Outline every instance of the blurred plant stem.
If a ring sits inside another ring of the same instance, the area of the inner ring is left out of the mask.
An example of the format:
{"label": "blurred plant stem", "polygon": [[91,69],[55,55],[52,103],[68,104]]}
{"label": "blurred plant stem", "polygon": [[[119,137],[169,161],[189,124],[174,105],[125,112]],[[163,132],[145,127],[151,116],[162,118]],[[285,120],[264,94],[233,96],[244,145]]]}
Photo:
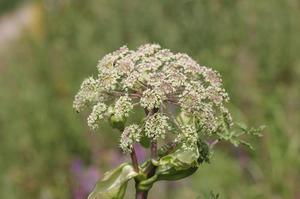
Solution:
{"label": "blurred plant stem", "polygon": [[[132,163],[134,170],[138,173],[140,172],[139,169],[138,161],[135,150],[135,149],[134,145],[131,153],[131,155],[130,153]],[[147,197],[147,192],[145,191],[139,191],[138,188],[138,182],[139,184],[138,180],[135,180],[136,186],[136,199],[146,199]]]}
{"label": "blurred plant stem", "polygon": [[132,164],[134,168],[134,170],[138,173],[139,173],[139,169],[137,156],[136,155],[135,148],[134,146],[130,155],[131,156]]}

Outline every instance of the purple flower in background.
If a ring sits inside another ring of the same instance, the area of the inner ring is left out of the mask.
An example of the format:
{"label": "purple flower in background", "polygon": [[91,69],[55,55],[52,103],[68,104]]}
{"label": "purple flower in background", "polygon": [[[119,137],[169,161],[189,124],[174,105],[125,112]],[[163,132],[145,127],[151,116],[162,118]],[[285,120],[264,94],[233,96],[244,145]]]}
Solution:
{"label": "purple flower in background", "polygon": [[139,144],[136,144],[134,145],[137,158],[140,164],[141,163],[145,161],[147,157],[146,156],[146,152],[143,147]]}
{"label": "purple flower in background", "polygon": [[[125,155],[124,157],[124,153],[123,153],[119,151],[115,152],[112,152],[109,154],[111,158],[110,161],[110,163],[112,167],[116,167],[121,164],[121,163],[130,161]],[[139,162],[140,163],[144,162],[147,158],[146,150],[139,144],[134,144],[134,146],[137,158]]]}
{"label": "purple flower in background", "polygon": [[100,177],[100,175],[99,171],[96,167],[92,165],[85,167],[81,159],[76,159],[72,162],[71,167],[71,172],[72,176],[74,179],[73,181],[74,183],[72,187],[73,197],[75,199],[85,199],[91,191],[94,186]]}
{"label": "purple flower in background", "polygon": [[117,152],[112,152],[109,154],[111,158],[109,161],[109,162],[112,167],[116,167],[121,164],[121,163],[126,162],[128,161],[126,157],[123,155],[121,151],[115,151]]}

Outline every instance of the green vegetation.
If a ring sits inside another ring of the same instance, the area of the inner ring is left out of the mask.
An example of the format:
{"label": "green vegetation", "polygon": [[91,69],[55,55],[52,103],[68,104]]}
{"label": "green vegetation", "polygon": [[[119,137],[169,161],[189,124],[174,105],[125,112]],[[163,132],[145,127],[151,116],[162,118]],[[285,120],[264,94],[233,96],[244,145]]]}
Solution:
{"label": "green vegetation", "polygon": [[[22,38],[0,50],[0,198],[22,198],[26,199],[39,198],[75,198],[77,183],[72,167],[75,160],[80,159],[87,170],[91,166],[99,168],[100,175],[117,162],[123,162],[121,152],[116,154],[108,149],[117,147],[119,135],[104,123],[99,133],[89,132],[83,115],[76,114],[72,108],[73,97],[83,79],[96,71],[97,59],[125,44],[133,48],[145,43],[155,42],[173,51],[186,52],[200,64],[209,66],[219,71],[223,77],[224,85],[231,98],[231,111],[235,121],[243,121],[252,126],[263,124],[267,126],[263,138],[253,138],[247,141],[254,145],[254,152],[245,147],[240,150],[224,143],[218,146],[210,165],[203,164],[190,180],[164,186],[164,182],[154,186],[148,198],[210,198],[211,191],[221,199],[258,199],[263,198],[270,199],[277,198],[288,199],[300,197],[300,133],[300,47],[299,2],[295,0],[254,0],[250,1],[242,0],[190,0],[186,1],[158,0],[145,1],[131,0],[89,0],[85,1],[43,1],[41,18],[35,28],[39,30],[36,34],[24,33]],[[130,185],[126,198],[132,198],[134,188]]]}

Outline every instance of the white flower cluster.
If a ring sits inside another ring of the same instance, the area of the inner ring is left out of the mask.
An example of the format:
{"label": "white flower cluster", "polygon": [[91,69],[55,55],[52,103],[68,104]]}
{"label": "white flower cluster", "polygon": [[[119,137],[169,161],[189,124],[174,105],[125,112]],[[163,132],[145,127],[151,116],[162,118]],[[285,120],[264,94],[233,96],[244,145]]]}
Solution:
{"label": "white flower cluster", "polygon": [[89,103],[96,102],[97,97],[100,93],[98,87],[99,86],[98,81],[92,78],[92,77],[88,77],[90,78],[85,79],[81,85],[80,89],[78,93],[75,97],[73,104],[73,106],[76,110],[76,111],[80,112],[84,106],[88,105]]}
{"label": "white flower cluster", "polygon": [[116,118],[120,120],[124,117],[128,117],[130,112],[133,108],[133,106],[131,102],[131,98],[129,98],[126,94],[125,96],[121,96],[115,103],[114,114]]}
{"label": "white flower cluster", "polygon": [[148,89],[143,92],[140,102],[142,107],[147,108],[149,110],[151,110],[155,108],[159,108],[162,103],[164,98],[164,93],[159,89],[156,88],[152,89]]}
{"label": "white flower cluster", "polygon": [[105,104],[101,102],[98,103],[94,106],[92,111],[87,120],[88,124],[88,125],[91,129],[95,129],[99,127],[98,126],[97,122],[103,118],[104,116],[104,114],[107,108]]}
{"label": "white flower cluster", "polygon": [[126,153],[130,153],[133,147],[134,142],[139,142],[141,137],[141,133],[140,132],[141,130],[139,126],[135,124],[134,124],[125,128],[121,136],[121,140],[120,145],[121,149]]}
{"label": "white flower cluster", "polygon": [[185,150],[193,151],[197,146],[198,136],[197,131],[194,125],[184,125],[182,126],[181,127],[181,132],[176,139],[176,142],[182,143],[182,148]]}
{"label": "white flower cluster", "polygon": [[[140,125],[140,132],[145,132],[146,136],[152,139],[165,138],[170,128],[170,123],[175,123],[172,118],[168,117],[163,107],[171,105],[178,107],[186,116],[191,118],[194,123],[200,124],[200,131],[210,135],[220,130],[224,116],[226,116],[226,121],[229,125],[232,124],[230,115],[228,111],[224,106],[229,100],[227,93],[222,87],[222,81],[220,75],[215,71],[199,64],[187,55],[182,53],[174,53],[167,49],[162,49],[158,44],[147,44],[141,46],[136,50],[130,50],[125,46],[114,52],[107,55],[100,60],[98,66],[98,75],[95,79],[91,77],[87,79],[83,82],[79,91],[75,98],[73,106],[77,111],[81,111],[85,106],[94,106],[91,114],[88,119],[88,124],[93,128],[97,128],[97,121],[104,117],[113,115],[117,118],[122,119],[129,117],[135,106],[139,106],[150,112],[155,109],[159,111],[155,114],[146,117],[145,124]],[[125,138],[126,133],[122,138],[121,143],[127,146],[129,142]],[[182,136],[191,137],[192,134],[186,133],[179,133],[180,141]]]}
{"label": "white flower cluster", "polygon": [[155,114],[150,116],[146,121],[145,126],[145,132],[146,136],[153,139],[153,140],[157,140],[159,138],[165,139],[166,134],[168,130],[171,130],[171,126],[169,125],[168,120],[169,118],[161,113],[155,113]]}

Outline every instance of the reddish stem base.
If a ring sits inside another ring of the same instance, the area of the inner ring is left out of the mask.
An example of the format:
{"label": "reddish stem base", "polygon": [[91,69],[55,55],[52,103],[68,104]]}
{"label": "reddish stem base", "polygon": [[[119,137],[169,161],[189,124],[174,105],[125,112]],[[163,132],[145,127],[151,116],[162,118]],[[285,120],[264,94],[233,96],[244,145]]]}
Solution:
{"label": "reddish stem base", "polygon": [[136,194],[136,199],[147,199],[148,193],[147,191],[141,192],[142,191],[137,191]]}

